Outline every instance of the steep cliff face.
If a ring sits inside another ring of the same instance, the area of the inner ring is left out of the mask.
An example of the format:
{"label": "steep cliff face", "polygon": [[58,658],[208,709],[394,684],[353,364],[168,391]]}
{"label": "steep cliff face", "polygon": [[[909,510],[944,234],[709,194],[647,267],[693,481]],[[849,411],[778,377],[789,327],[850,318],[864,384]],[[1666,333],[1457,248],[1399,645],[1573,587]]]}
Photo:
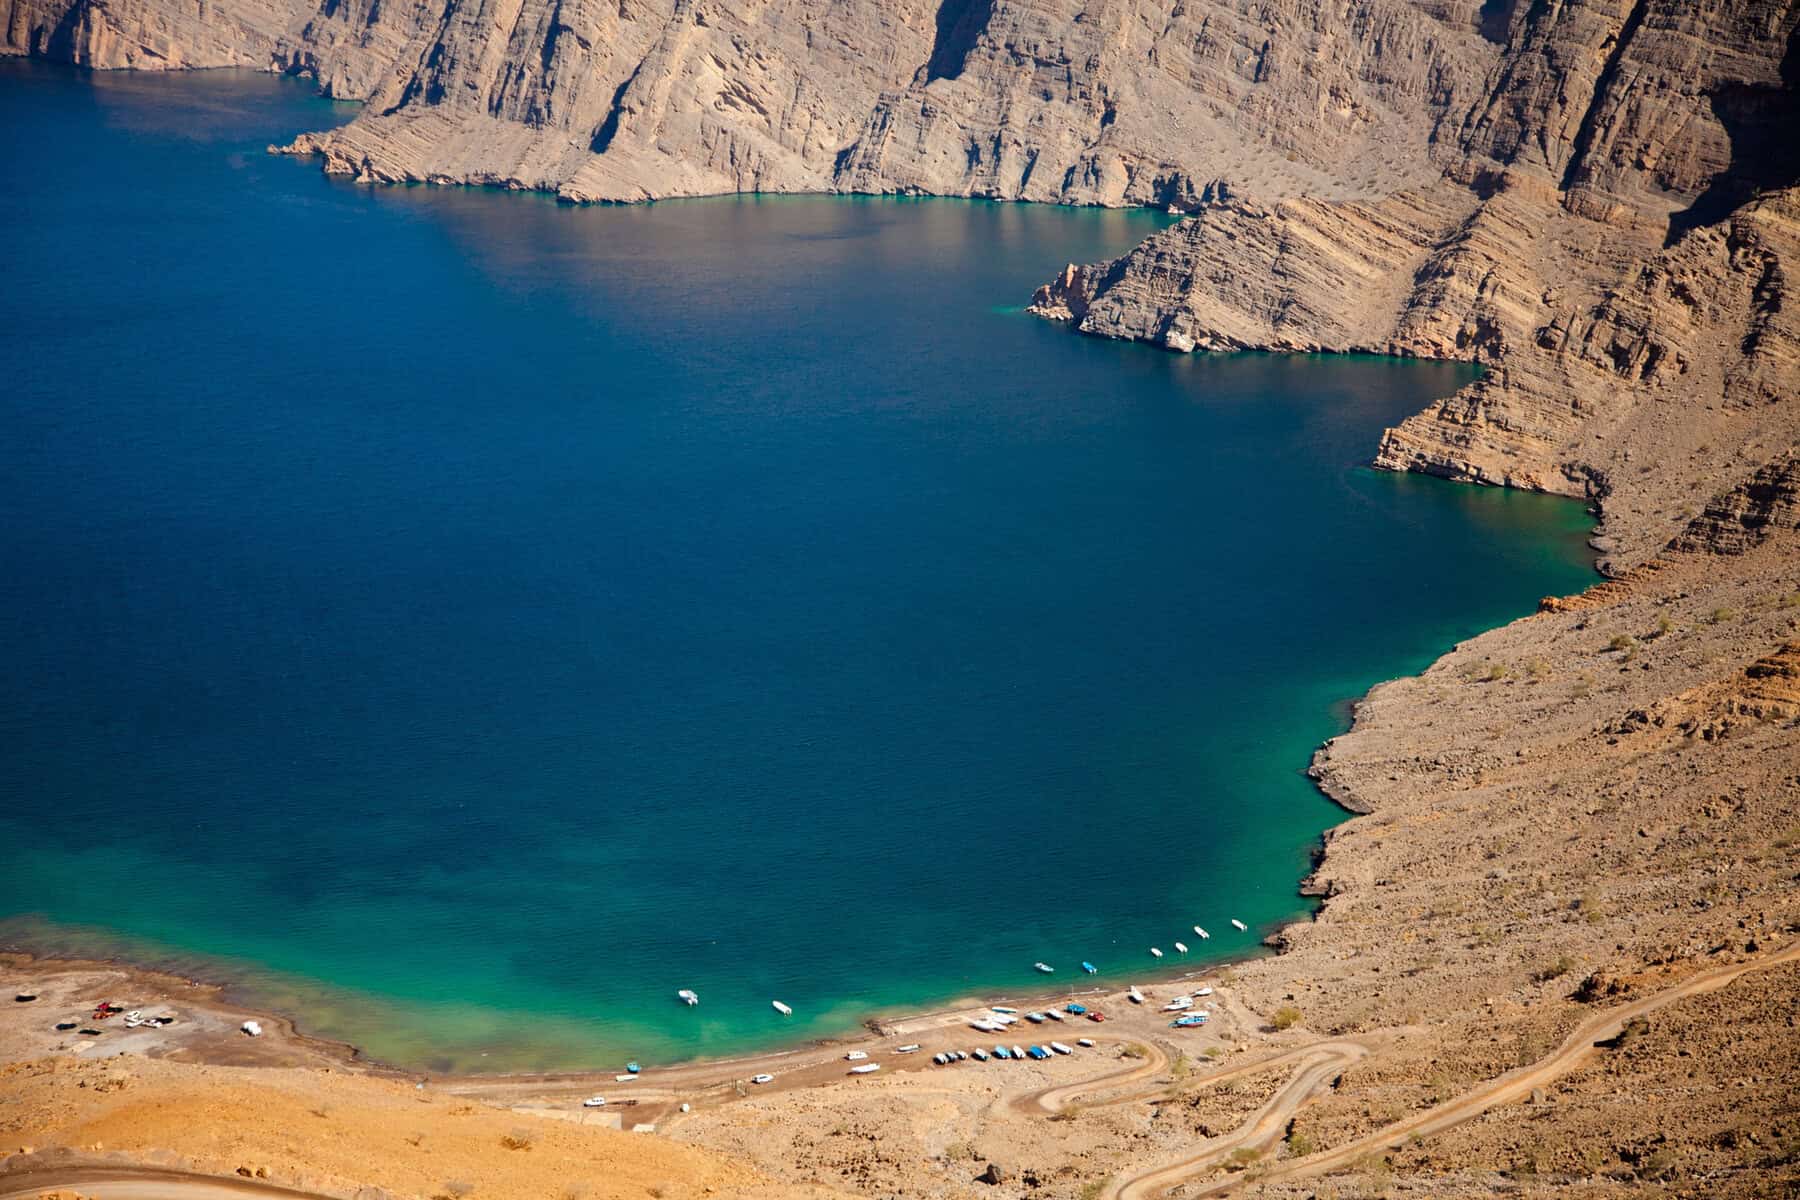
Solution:
{"label": "steep cliff face", "polygon": [[1799,436],[1800,343],[1791,281],[1800,257],[1799,127],[1800,12],[1790,0],[1489,5],[1482,28],[1502,46],[1481,87],[1451,96],[1437,125],[1412,131],[1443,169],[1437,178],[1374,198],[1231,199],[1211,205],[1115,262],[1072,267],[1038,292],[1035,310],[1099,335],[1152,340],[1176,349],[1230,347],[1381,352],[1478,360],[1491,368],[1479,381],[1386,434],[1376,461],[1386,467],[1606,499],[1607,566],[1624,570],[1662,547],[1721,480],[1737,480]]}

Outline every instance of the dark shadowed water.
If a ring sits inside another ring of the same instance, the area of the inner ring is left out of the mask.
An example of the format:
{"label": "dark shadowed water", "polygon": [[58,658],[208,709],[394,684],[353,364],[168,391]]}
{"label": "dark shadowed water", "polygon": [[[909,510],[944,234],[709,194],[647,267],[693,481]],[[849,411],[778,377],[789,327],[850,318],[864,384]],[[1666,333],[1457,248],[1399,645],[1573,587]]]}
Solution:
{"label": "dark shadowed water", "polygon": [[938,201],[747,198],[590,210],[486,191],[359,189],[262,148],[346,115],[296,84],[254,75],[103,76],[0,63],[2,469],[0,486],[0,911],[17,935],[202,964],[387,1059],[467,1068],[661,1061],[844,1028],[869,1010],[1032,984],[1040,958],[1068,980],[1088,958],[1116,983],[1205,924],[1211,952],[1238,952],[1303,905],[1294,890],[1319,832],[1341,817],[1300,774],[1346,699],[1591,576],[1577,505],[1364,470],[1381,429],[1470,378],[1459,366],[1320,358],[1190,357],[1080,338],[1017,310],[1061,265],[1124,251],[1162,217]]}

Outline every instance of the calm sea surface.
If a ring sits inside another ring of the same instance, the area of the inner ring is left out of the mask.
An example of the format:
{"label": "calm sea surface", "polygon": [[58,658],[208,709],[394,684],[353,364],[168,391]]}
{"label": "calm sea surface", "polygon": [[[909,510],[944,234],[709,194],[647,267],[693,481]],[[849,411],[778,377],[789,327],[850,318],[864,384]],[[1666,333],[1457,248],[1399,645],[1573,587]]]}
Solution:
{"label": "calm sea surface", "polygon": [[588,210],[492,191],[358,188],[263,148],[350,115],[295,83],[251,74],[100,75],[0,62],[0,370],[0,937],[153,958],[222,976],[387,1060],[447,1069],[650,1063],[845,1029],[869,1011],[1036,985],[1036,959],[1068,981],[1088,958],[1113,982],[1148,974],[1150,945],[1242,952],[1269,926],[1305,910],[1294,889],[1320,831],[1342,817],[1300,774],[1317,742],[1341,729],[1343,700],[1592,577],[1578,505],[1364,470],[1382,429],[1471,377],[1459,366],[1261,356],[1189,357],[1081,338],[1018,311],[1062,264],[1120,253],[1164,221],[1154,215],[940,201],[742,198]]}

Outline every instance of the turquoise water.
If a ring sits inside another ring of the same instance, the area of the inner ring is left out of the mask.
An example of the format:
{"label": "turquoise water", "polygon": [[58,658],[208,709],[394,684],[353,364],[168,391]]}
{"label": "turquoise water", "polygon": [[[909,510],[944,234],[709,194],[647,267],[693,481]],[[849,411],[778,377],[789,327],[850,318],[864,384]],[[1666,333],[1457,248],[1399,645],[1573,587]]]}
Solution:
{"label": "turquoise water", "polygon": [[0,473],[0,908],[14,936],[155,957],[228,976],[379,1057],[446,1069],[666,1061],[843,1029],[871,1011],[1036,985],[1039,958],[1069,979],[1084,958],[1121,982],[1201,922],[1226,954],[1304,908],[1294,889],[1320,831],[1342,817],[1300,774],[1351,696],[1592,577],[1578,505],[1364,470],[1381,429],[1469,378],[1461,367],[1355,359],[1192,357],[1080,338],[1017,310],[1060,265],[1121,252],[1161,223],[1155,215],[941,201],[743,198],[597,210],[478,190],[359,189],[262,149],[347,114],[289,82],[251,75],[98,76],[0,63],[0,206],[9,235],[0,306],[5,470]]}

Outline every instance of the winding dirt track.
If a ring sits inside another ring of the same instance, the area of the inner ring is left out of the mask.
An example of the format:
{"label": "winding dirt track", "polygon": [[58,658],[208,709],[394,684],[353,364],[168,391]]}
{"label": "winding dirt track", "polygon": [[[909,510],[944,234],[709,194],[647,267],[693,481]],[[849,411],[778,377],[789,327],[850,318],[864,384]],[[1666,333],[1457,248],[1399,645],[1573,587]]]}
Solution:
{"label": "winding dirt track", "polygon": [[[1666,989],[1620,1007],[1599,1012],[1578,1025],[1552,1054],[1528,1066],[1502,1075],[1455,1098],[1333,1149],[1285,1163],[1259,1176],[1258,1183],[1299,1180],[1343,1169],[1374,1152],[1395,1148],[1416,1137],[1429,1136],[1469,1120],[1494,1107],[1516,1101],[1587,1062],[1600,1042],[1616,1037],[1628,1022],[1691,996],[1718,990],[1744,974],[1800,960],[1800,941],[1759,959],[1713,968]],[[1239,1131],[1207,1143],[1200,1152],[1179,1162],[1117,1178],[1102,1195],[1117,1200],[1144,1200],[1224,1161],[1238,1148],[1261,1150],[1271,1145],[1298,1107],[1349,1064],[1323,1059],[1301,1069],[1273,1100]],[[1194,1196],[1221,1195],[1247,1182],[1234,1175],[1190,1193]],[[1321,1049],[1335,1043],[1322,1043],[1308,1049]]]}
{"label": "winding dirt track", "polygon": [[1131,1042],[1147,1052],[1147,1057],[1136,1065],[1069,1084],[1054,1086],[1022,1095],[1011,1100],[1010,1105],[1017,1112],[1035,1115],[1056,1114],[1080,1096],[1104,1090],[1110,1090],[1159,1075],[1168,1067],[1170,1061],[1166,1052],[1153,1043]]}
{"label": "winding dirt track", "polygon": [[70,1166],[0,1175],[0,1200],[31,1200],[47,1191],[70,1189],[98,1200],[328,1200],[319,1195],[252,1180],[236,1179],[150,1168],[117,1168]]}

